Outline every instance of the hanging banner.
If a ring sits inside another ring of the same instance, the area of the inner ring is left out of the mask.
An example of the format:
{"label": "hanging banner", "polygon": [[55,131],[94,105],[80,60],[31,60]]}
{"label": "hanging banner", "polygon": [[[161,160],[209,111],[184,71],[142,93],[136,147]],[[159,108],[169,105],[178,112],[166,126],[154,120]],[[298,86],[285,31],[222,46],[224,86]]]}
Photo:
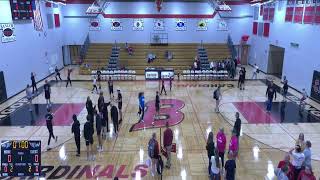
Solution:
{"label": "hanging banner", "polygon": [[270,3],[269,6],[269,12],[268,19],[271,23],[272,21],[273,23],[275,11],[275,4],[274,3]]}
{"label": "hanging banner", "polygon": [[91,18],[93,19],[89,19],[89,30],[92,31],[100,31],[101,30],[100,25],[100,19],[96,18]]}
{"label": "hanging banner", "polygon": [[16,36],[14,34],[14,24],[0,24],[0,28],[2,31],[2,38],[1,38],[3,43],[12,42],[16,40]]}
{"label": "hanging banner", "polygon": [[33,21],[34,25],[34,29],[37,31],[43,31],[43,23],[41,13],[40,7],[40,3],[39,0],[35,0],[35,4],[36,8],[34,11],[34,17]]}
{"label": "hanging banner", "polygon": [[207,31],[208,27],[207,24],[207,22],[208,24],[207,19],[200,19],[198,22],[197,27],[197,31]]}
{"label": "hanging banner", "polygon": [[312,24],[314,21],[315,16],[316,0],[306,0],[305,3],[304,17],[303,20],[304,24]]}
{"label": "hanging banner", "polygon": [[264,5],[263,8],[264,6],[263,11],[263,20],[266,21],[268,20],[269,14],[269,9],[268,5]]}
{"label": "hanging banner", "polygon": [[186,20],[184,19],[176,19],[176,28],[175,26],[176,31],[186,31],[187,29],[186,24]]}
{"label": "hanging banner", "polygon": [[111,30],[114,31],[122,31],[122,29],[121,20],[119,19],[111,19]]}
{"label": "hanging banner", "polygon": [[143,19],[134,19],[133,22],[133,30],[136,31],[143,31],[144,29],[144,24]]}
{"label": "hanging banner", "polygon": [[288,0],[287,2],[286,13],[285,18],[285,22],[292,22],[294,9],[295,0]]}
{"label": "hanging banner", "polygon": [[227,22],[221,19],[222,20],[218,20],[217,23],[217,31],[228,31],[228,27]]}
{"label": "hanging banner", "polygon": [[313,21],[317,24],[320,24],[320,2],[318,5],[318,2],[316,8],[315,21]]}
{"label": "hanging banner", "polygon": [[154,22],[154,30],[157,31],[164,31],[165,29],[164,20],[162,19],[155,19]]}
{"label": "hanging banner", "polygon": [[303,14],[304,6],[304,0],[296,0],[294,13],[294,17],[293,19],[294,23],[302,23]]}

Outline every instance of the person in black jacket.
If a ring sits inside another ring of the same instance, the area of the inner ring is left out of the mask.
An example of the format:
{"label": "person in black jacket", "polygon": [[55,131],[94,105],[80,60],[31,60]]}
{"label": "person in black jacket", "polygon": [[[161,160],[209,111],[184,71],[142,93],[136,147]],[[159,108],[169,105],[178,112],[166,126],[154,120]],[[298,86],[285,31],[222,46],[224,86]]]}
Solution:
{"label": "person in black jacket", "polygon": [[86,142],[87,154],[87,160],[94,160],[93,151],[93,150],[92,146],[94,141],[93,140],[93,136],[94,132],[92,123],[91,123],[89,118],[87,118],[87,120],[85,124],[84,125],[84,130],[83,128],[85,141]]}
{"label": "person in black jacket", "polygon": [[35,73],[33,72],[31,72],[31,80],[32,88],[32,92],[34,95],[34,91],[35,89],[37,93],[38,92],[36,80],[35,82]]}
{"label": "person in black jacket", "polygon": [[80,154],[80,124],[78,120],[77,121],[77,117],[74,113],[73,116],[73,118],[72,116],[74,122],[73,122],[71,131],[74,135],[75,141],[77,148],[77,152],[76,156],[78,156],[79,158]]}
{"label": "person in black jacket", "polygon": [[51,112],[50,108],[47,109],[47,114],[45,115],[46,123],[47,128],[49,133],[48,145],[48,149],[46,150],[51,150],[51,148],[49,147],[51,139],[51,137],[55,139],[55,142],[57,142],[57,138],[59,137],[55,136],[54,137],[53,130],[53,126],[52,122],[53,118],[53,114]]}
{"label": "person in black jacket", "polygon": [[267,90],[266,91],[266,95],[268,99],[267,104],[267,112],[270,112],[272,108],[272,104],[273,98],[273,96],[276,101],[276,90],[272,81],[270,81],[270,85],[269,83]]}
{"label": "person in black jacket", "polygon": [[46,79],[45,82],[45,83],[43,87],[44,89],[45,98],[46,100],[47,108],[51,107],[51,100],[50,99],[51,89],[50,85]]}
{"label": "person in black jacket", "polygon": [[122,95],[120,89],[117,89],[118,96],[117,100],[118,104],[119,115],[120,121],[119,119],[119,124],[121,124],[122,120]]}
{"label": "person in black jacket", "polygon": [[94,113],[94,109],[95,109],[93,106],[92,100],[91,100],[89,96],[88,95],[86,103],[86,107],[88,115],[89,115],[93,118]]}
{"label": "person in black jacket", "polygon": [[102,143],[101,135],[102,127],[102,113],[101,111],[98,113],[96,113],[96,129],[98,141],[98,146],[97,151],[101,152],[102,150],[103,152]]}
{"label": "person in black jacket", "polygon": [[111,110],[111,118],[113,122],[115,134],[117,134],[119,130],[118,127],[118,111],[116,106],[114,105],[112,105]]}
{"label": "person in black jacket", "polygon": [[156,113],[156,119],[159,118],[160,103],[160,100],[159,93],[157,90],[156,93],[155,105]]}
{"label": "person in black jacket", "polygon": [[102,137],[105,138],[107,137],[103,137],[106,135],[106,132],[109,132],[109,128],[108,115],[108,107],[110,104],[110,102],[106,103],[105,103],[102,110],[102,117],[103,115],[102,120]]}
{"label": "person in black jacket", "polygon": [[233,128],[236,133],[236,135],[239,139],[241,128],[241,119],[239,117],[239,112],[236,112],[235,116],[236,118],[236,122],[235,120],[234,127]]}
{"label": "person in black jacket", "polygon": [[211,174],[211,156],[215,156],[215,147],[213,139],[213,132],[210,132],[208,136],[206,148],[209,161],[208,172],[210,176]]}
{"label": "person in black jacket", "polygon": [[55,77],[56,81],[58,81],[58,76],[61,81],[62,81],[58,67],[56,65],[55,70],[55,74],[56,72]]}
{"label": "person in black jacket", "polygon": [[100,92],[100,94],[98,100],[98,108],[99,112],[101,112],[105,102],[103,94],[103,92]]}
{"label": "person in black jacket", "polygon": [[163,91],[164,91],[166,96],[167,94],[167,92],[166,92],[164,79],[162,79],[161,82],[162,86],[161,84],[161,89],[160,94],[161,96]]}

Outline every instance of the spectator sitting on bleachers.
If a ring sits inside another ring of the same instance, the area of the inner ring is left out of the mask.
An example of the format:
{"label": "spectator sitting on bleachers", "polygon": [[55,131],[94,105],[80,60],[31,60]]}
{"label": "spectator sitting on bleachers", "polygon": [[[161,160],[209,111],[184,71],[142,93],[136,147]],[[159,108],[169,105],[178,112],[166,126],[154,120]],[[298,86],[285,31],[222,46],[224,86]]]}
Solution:
{"label": "spectator sitting on bleachers", "polygon": [[151,52],[149,52],[148,55],[147,59],[148,57],[148,63],[149,63],[153,62],[156,58],[156,55]]}
{"label": "spectator sitting on bleachers", "polygon": [[126,41],[125,46],[125,48],[130,56],[134,55],[133,54],[133,48],[130,46],[129,45]]}
{"label": "spectator sitting on bleachers", "polygon": [[169,61],[173,59],[173,53],[170,51],[166,50],[165,53],[165,58]]}
{"label": "spectator sitting on bleachers", "polygon": [[210,70],[213,70],[214,68],[214,64],[212,60],[210,63]]}

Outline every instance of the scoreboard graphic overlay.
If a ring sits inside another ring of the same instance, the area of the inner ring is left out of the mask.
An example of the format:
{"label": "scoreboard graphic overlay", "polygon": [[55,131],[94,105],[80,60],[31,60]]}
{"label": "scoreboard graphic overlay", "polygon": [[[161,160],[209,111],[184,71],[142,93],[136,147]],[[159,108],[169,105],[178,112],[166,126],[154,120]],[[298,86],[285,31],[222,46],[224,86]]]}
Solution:
{"label": "scoreboard graphic overlay", "polygon": [[14,177],[35,176],[39,176],[41,171],[41,141],[16,140],[11,141],[1,141],[1,177]]}

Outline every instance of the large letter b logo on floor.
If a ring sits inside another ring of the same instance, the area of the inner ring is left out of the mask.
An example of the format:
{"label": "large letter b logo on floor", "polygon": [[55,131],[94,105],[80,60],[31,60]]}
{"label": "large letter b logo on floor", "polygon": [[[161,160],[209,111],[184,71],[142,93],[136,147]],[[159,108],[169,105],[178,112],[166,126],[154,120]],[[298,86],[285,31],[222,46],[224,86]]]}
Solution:
{"label": "large letter b logo on floor", "polygon": [[184,106],[185,105],[183,101],[175,99],[161,99],[160,102],[160,110],[159,117],[155,119],[156,113],[155,104],[155,100],[147,102],[146,107],[144,118],[144,122],[140,122],[135,124],[131,127],[130,131],[135,131],[150,128],[158,128],[165,127],[167,121],[171,127],[172,126],[181,123],[184,118],[184,114],[180,111]]}

